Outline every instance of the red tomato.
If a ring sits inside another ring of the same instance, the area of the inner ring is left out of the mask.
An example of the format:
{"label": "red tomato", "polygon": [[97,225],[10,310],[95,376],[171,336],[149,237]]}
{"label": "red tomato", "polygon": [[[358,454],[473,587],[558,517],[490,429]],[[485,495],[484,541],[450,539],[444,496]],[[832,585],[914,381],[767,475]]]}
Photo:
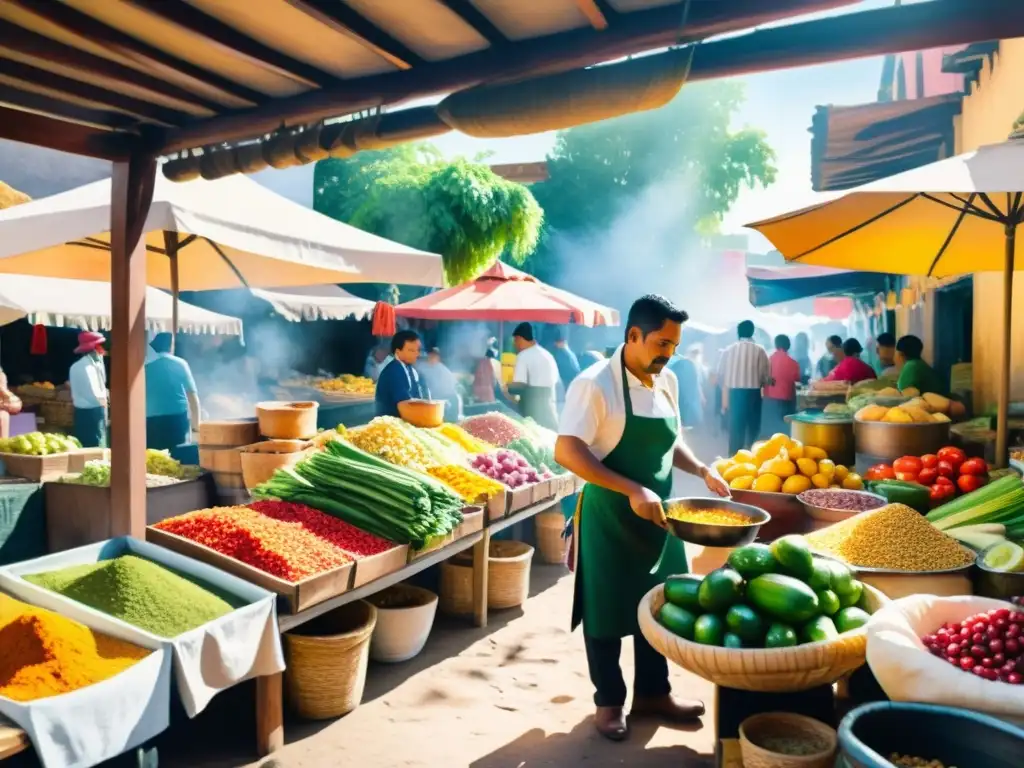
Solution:
{"label": "red tomato", "polygon": [[936,468],[929,468],[927,467],[922,469],[918,476],[918,483],[929,486],[934,485],[939,476]]}
{"label": "red tomato", "polygon": [[987,478],[978,475],[966,474],[957,478],[957,485],[963,493],[969,493],[978,489],[987,483]]}
{"label": "red tomato", "polygon": [[988,467],[985,461],[980,458],[971,458],[964,461],[960,468],[961,475],[974,475],[985,476],[988,472]]}
{"label": "red tomato", "polygon": [[936,454],[926,454],[921,457],[922,466],[925,468],[934,468],[937,466],[939,459]]}
{"label": "red tomato", "polygon": [[953,481],[950,477],[940,475],[936,480],[936,484],[955,488],[955,485]]}
{"label": "red tomato", "polygon": [[869,468],[865,475],[865,479],[871,481],[890,479],[895,479],[896,475],[895,471],[890,465],[884,464],[878,464]]}
{"label": "red tomato", "polygon": [[905,456],[898,459],[893,462],[893,468],[897,474],[901,473],[916,474],[920,472],[923,466],[920,458],[913,456]]}
{"label": "red tomato", "polygon": [[956,470],[967,459],[966,454],[959,448],[951,446],[947,446],[939,450],[937,455],[940,461],[948,461]]}
{"label": "red tomato", "polygon": [[944,460],[940,460],[935,468],[940,476],[950,478],[955,477],[956,471],[953,465],[948,461]]}
{"label": "red tomato", "polygon": [[915,483],[918,482],[918,474],[914,472],[895,472],[896,479],[905,482],[911,482]]}
{"label": "red tomato", "polygon": [[937,506],[945,501],[955,495],[956,491],[955,487],[951,485],[946,485],[937,483],[931,486],[929,491],[929,495],[932,506]]}

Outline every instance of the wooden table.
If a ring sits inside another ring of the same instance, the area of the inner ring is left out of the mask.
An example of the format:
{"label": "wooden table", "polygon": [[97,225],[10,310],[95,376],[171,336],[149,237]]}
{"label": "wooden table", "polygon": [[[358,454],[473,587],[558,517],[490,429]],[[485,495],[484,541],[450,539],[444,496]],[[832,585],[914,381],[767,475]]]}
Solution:
{"label": "wooden table", "polygon": [[[473,549],[473,620],[477,627],[487,626],[488,558],[490,541],[493,534],[524,521],[559,504],[562,497],[557,496],[525,508],[504,518],[485,524],[484,528],[435,551],[416,559],[401,569],[348,592],[318,604],[296,614],[279,615],[278,624],[281,632],[288,631],[339,607],[375,594],[455,555]],[[283,716],[283,672],[274,675],[257,678],[256,714],[257,722],[257,747],[260,757],[265,756],[284,746]]]}
{"label": "wooden table", "polygon": [[6,759],[27,750],[30,746],[28,735],[0,715],[0,760]]}

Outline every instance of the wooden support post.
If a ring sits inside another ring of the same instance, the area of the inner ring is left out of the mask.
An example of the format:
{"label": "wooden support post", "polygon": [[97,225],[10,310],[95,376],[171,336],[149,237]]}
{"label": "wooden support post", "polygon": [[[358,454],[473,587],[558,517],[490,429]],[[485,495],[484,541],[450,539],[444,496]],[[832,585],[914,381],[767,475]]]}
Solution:
{"label": "wooden support post", "polygon": [[261,758],[284,747],[283,708],[283,673],[272,674],[256,678],[256,711],[257,733],[257,751]]}
{"label": "wooden support post", "polygon": [[177,337],[179,326],[179,316],[180,298],[178,250],[179,250],[179,236],[177,232],[164,230],[163,234],[166,254],[169,261],[171,293],[172,297],[172,324],[170,353],[175,355]]}
{"label": "wooden support post", "polygon": [[145,390],[144,368],[146,341],[145,310],[146,278],[146,257],[144,225],[152,201],[156,170],[155,158],[148,156],[133,156],[127,161],[114,163],[111,193],[111,290],[112,324],[110,402],[111,438],[111,510],[110,532],[114,536],[128,535],[143,539],[146,525]]}
{"label": "wooden support post", "polygon": [[481,540],[473,546],[473,590],[474,622],[476,627],[486,627],[488,619],[488,582],[489,558],[490,530],[485,527]]}

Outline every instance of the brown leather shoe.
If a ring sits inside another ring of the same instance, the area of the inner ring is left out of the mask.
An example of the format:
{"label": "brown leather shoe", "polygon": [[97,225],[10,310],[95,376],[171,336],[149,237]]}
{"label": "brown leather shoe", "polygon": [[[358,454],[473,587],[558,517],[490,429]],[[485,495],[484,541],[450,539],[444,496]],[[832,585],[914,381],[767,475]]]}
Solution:
{"label": "brown leather shoe", "polygon": [[622,707],[605,707],[597,706],[594,719],[595,727],[599,734],[608,739],[617,742],[625,740],[628,735],[628,728]]}
{"label": "brown leather shoe", "polygon": [[705,707],[702,701],[696,700],[682,700],[676,701],[669,694],[661,697],[649,698],[639,698],[635,697],[629,715],[639,717],[651,717],[658,718],[671,723],[687,723],[698,719],[705,714]]}

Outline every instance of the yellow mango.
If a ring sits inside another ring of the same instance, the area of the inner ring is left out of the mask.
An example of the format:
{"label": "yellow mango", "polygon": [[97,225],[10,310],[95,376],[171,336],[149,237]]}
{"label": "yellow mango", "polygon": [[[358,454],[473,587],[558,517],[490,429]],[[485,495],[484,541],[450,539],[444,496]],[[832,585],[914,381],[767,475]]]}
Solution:
{"label": "yellow mango", "polygon": [[800,473],[807,477],[812,477],[818,473],[818,466],[817,462],[809,458],[799,458],[796,462]]}
{"label": "yellow mango", "polygon": [[757,477],[753,484],[753,490],[767,492],[778,492],[782,489],[783,482],[781,478],[772,474],[766,474]]}
{"label": "yellow mango", "polygon": [[914,387],[908,387],[902,390],[902,395],[909,397],[916,397],[921,394],[919,390]]}
{"label": "yellow mango", "polygon": [[932,421],[937,422],[943,423],[947,423],[951,421],[951,419],[945,413],[939,412],[931,415]]}
{"label": "yellow mango", "polygon": [[907,424],[915,422],[912,415],[900,407],[894,407],[889,409],[881,420],[882,421],[888,423],[900,423]]}
{"label": "yellow mango", "polygon": [[799,440],[791,439],[789,441],[788,455],[791,460],[799,460],[805,456],[805,446]]}
{"label": "yellow mango", "polygon": [[876,404],[871,404],[863,407],[856,412],[855,418],[859,420],[872,422],[877,421],[884,421],[887,414],[890,409]]}
{"label": "yellow mango", "polygon": [[933,411],[945,413],[949,411],[951,401],[947,398],[941,395],[934,393],[924,393],[922,397],[929,405]]}
{"label": "yellow mango", "polygon": [[894,387],[886,387],[875,392],[877,397],[899,397],[901,393],[899,390]]}
{"label": "yellow mango", "polygon": [[905,409],[912,408],[919,408],[926,411],[931,412],[932,409],[925,399],[920,397],[916,397],[900,405]]}
{"label": "yellow mango", "polygon": [[730,482],[739,477],[749,476],[753,477],[757,474],[758,468],[754,465],[750,463],[745,463],[741,464],[735,464],[723,473],[723,480]]}
{"label": "yellow mango", "polygon": [[[795,463],[784,456],[780,456],[767,462],[762,466],[762,470],[767,467],[767,473],[772,474],[784,479],[792,476],[797,473],[797,468]],[[759,475],[766,474],[759,470]]]}
{"label": "yellow mango", "polygon": [[804,458],[816,461],[820,461],[828,458],[826,451],[820,448],[813,446],[804,446]]}
{"label": "yellow mango", "polygon": [[932,421],[932,414],[927,410],[917,407],[909,407],[905,405],[899,407],[908,414],[909,414],[914,423],[928,423]]}
{"label": "yellow mango", "polygon": [[752,463],[754,462],[754,454],[750,451],[742,448],[733,455],[732,460],[735,464]]}
{"label": "yellow mango", "polygon": [[828,488],[830,483],[830,478],[823,474],[819,473],[812,476],[811,479],[812,485],[816,488],[822,488],[820,489]]}
{"label": "yellow mango", "polygon": [[836,465],[834,473],[834,480],[841,483],[850,473],[848,468],[843,465]]}
{"label": "yellow mango", "polygon": [[747,475],[748,476],[735,477],[729,484],[729,488],[736,490],[750,490],[753,484],[755,479],[753,476]]}
{"label": "yellow mango", "polygon": [[793,475],[785,480],[782,485],[782,492],[789,494],[798,494],[804,492],[812,487],[811,479],[804,475]]}
{"label": "yellow mango", "polygon": [[730,467],[734,466],[734,461],[731,459],[724,459],[720,458],[714,462],[713,467],[722,476]]}
{"label": "yellow mango", "polygon": [[835,465],[833,461],[826,459],[818,462],[818,473],[825,476],[831,480],[835,473]]}
{"label": "yellow mango", "polygon": [[782,450],[786,449],[787,439],[784,435],[779,434],[774,436],[763,444],[754,454],[754,463],[761,464],[778,456]]}
{"label": "yellow mango", "polygon": [[849,473],[842,482],[842,488],[849,490],[863,490],[864,484],[861,476],[855,473]]}

